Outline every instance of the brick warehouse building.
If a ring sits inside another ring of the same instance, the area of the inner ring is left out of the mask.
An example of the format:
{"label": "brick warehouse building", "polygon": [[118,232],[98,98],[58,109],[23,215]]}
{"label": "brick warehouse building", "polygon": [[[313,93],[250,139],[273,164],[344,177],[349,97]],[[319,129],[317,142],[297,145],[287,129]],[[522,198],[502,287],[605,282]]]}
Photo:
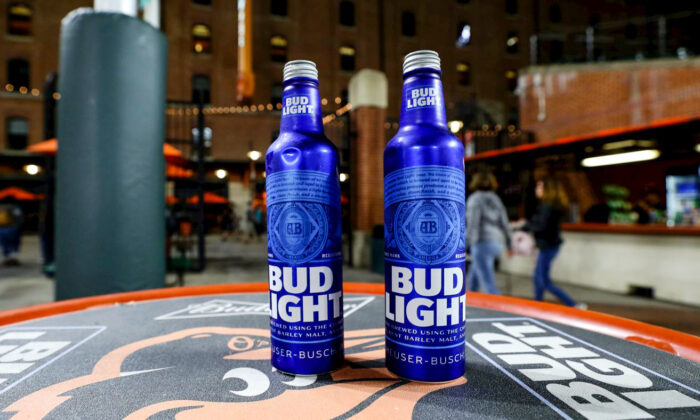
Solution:
{"label": "brick warehouse building", "polygon": [[[534,59],[539,63],[585,60],[585,46],[580,39],[587,25],[629,18],[646,12],[635,2],[606,0],[563,2],[552,0],[253,0],[252,7],[252,68],[256,86],[251,96],[242,101],[236,96],[239,63],[237,2],[233,0],[162,0],[161,28],[168,38],[168,66],[167,97],[172,103],[168,110],[166,138],[189,155],[192,133],[196,120],[190,110],[172,104],[193,102],[194,90],[202,91],[208,104],[205,124],[213,130],[206,167],[209,179],[213,181],[216,169],[227,169],[224,179],[210,188],[237,201],[240,212],[249,198],[251,172],[246,153],[252,150],[264,151],[276,134],[280,118],[275,106],[281,95],[281,75],[284,61],[307,58],[318,63],[324,115],[344,108],[350,78],[360,69],[378,69],[386,74],[388,82],[388,104],[383,142],[387,141],[397,130],[403,56],[410,51],[426,48],[435,49],[441,54],[448,118],[463,120],[468,126],[518,124],[517,73]],[[23,174],[22,168],[31,158],[16,152],[44,139],[43,103],[45,77],[58,68],[58,48],[61,18],[74,9],[92,5],[90,0],[3,0],[0,8],[0,187],[18,185],[32,189],[40,179]],[[326,132],[345,151],[352,136],[343,118],[327,125]],[[602,40],[594,53],[601,58],[631,54],[615,50],[619,43]],[[639,24],[639,43],[643,44],[648,27]],[[362,183],[367,174],[351,174],[355,182]],[[259,160],[257,184],[260,191],[262,166]],[[535,55],[529,44],[537,34]],[[173,194],[177,188],[169,182],[167,193]],[[345,155],[342,162],[346,169],[349,161]]]}
{"label": "brick warehouse building", "polygon": [[[389,121],[397,121],[401,82],[401,61],[406,52],[422,48],[438,49],[443,61],[445,92],[451,117],[460,112],[459,103],[474,103],[496,123],[516,122],[517,116],[517,99],[513,93],[517,71],[529,63],[528,39],[535,31],[549,33],[580,27],[590,20],[637,13],[638,9],[625,8],[622,2],[578,2],[559,5],[556,1],[514,0],[485,1],[473,0],[382,0],[256,0],[253,4],[253,68],[256,89],[249,103],[266,106],[280,99],[281,68],[285,60],[306,58],[316,61],[320,71],[321,94],[327,104],[323,112],[330,113],[337,109],[336,99],[345,97],[349,80],[356,69],[372,68],[384,71],[389,79]],[[48,2],[33,0],[4,0],[0,10],[0,82],[0,151],[43,141],[42,95],[44,77],[57,69],[60,21],[70,10],[92,4],[86,0],[59,0]],[[209,99],[213,108],[240,105],[236,100],[237,56],[237,13],[235,1],[213,0],[178,0],[163,2],[161,29],[166,33],[169,43],[168,99],[175,101],[191,101],[194,86],[210,91]],[[245,153],[252,147],[264,151],[276,129],[279,117],[274,111],[211,118],[207,123],[214,131],[210,155],[216,160],[246,162]],[[561,58],[558,43],[552,56],[550,42],[545,41],[540,44],[540,61]],[[471,37],[459,40],[464,33]]]}

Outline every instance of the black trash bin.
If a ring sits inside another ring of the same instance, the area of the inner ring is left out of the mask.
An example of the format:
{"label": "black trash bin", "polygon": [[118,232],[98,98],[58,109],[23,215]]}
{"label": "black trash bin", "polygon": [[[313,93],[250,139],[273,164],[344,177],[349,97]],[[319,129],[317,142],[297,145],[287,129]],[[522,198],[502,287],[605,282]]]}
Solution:
{"label": "black trash bin", "polygon": [[371,246],[371,257],[370,268],[373,273],[384,274],[385,271],[384,266],[384,224],[380,225],[375,225],[372,231]]}

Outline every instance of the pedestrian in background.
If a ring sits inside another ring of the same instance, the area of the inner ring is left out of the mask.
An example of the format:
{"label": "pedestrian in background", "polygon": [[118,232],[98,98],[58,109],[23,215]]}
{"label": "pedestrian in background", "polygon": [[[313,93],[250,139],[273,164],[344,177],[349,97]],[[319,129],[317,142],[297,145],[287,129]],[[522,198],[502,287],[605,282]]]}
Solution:
{"label": "pedestrian in background", "polygon": [[226,205],[220,219],[220,229],[221,237],[224,242],[235,233],[236,227],[236,216],[233,207],[233,202]]}
{"label": "pedestrian in background", "polygon": [[542,302],[545,291],[549,291],[563,303],[569,306],[578,307],[585,309],[585,305],[576,303],[565,291],[552,283],[550,273],[552,264],[558,253],[563,242],[561,235],[561,224],[568,208],[568,198],[562,184],[557,180],[550,178],[536,182],[535,194],[539,202],[537,209],[530,222],[526,225],[525,230],[532,232],[539,252],[534,273],[534,299]]}
{"label": "pedestrian in background", "polygon": [[478,291],[480,286],[489,294],[501,294],[495,283],[494,263],[496,259],[502,252],[505,244],[510,253],[511,241],[508,217],[504,206],[501,200],[495,192],[497,188],[497,181],[493,174],[485,172],[478,172],[473,177],[469,187],[472,192],[467,200],[466,209],[467,231],[467,245],[470,249],[471,263],[468,273],[469,291]]}
{"label": "pedestrian in background", "polygon": [[2,249],[3,265],[10,266],[19,265],[19,261],[18,256],[20,249],[22,229],[24,218],[23,212],[17,204],[12,202],[4,204],[0,204],[0,245]]}

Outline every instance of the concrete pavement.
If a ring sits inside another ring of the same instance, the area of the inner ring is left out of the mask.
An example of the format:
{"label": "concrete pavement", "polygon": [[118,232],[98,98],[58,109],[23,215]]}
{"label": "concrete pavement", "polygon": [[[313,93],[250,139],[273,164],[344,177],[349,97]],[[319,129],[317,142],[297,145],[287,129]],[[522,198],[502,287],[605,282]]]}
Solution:
{"label": "concrete pavement", "polygon": [[[588,304],[591,310],[617,315],[690,333],[700,336],[700,307],[692,307],[643,298],[616,294],[582,287],[567,285],[563,280],[558,283],[577,300]],[[202,273],[187,273],[185,277],[185,286],[197,285],[236,283],[263,282],[267,279],[266,247],[264,240],[249,242],[234,240],[223,241],[217,236],[209,236],[207,240],[207,252],[208,262],[207,269]],[[48,279],[41,274],[39,243],[36,236],[24,236],[20,257],[22,265],[18,267],[0,267],[0,310],[15,308],[53,301],[53,280]],[[497,284],[504,294],[526,298],[532,298],[533,289],[532,280],[526,277],[508,276],[500,273],[497,276]],[[383,283],[385,276],[362,269],[356,269],[346,266],[343,273],[345,282],[358,282]],[[166,281],[171,284],[175,282],[175,274],[169,274]]]}

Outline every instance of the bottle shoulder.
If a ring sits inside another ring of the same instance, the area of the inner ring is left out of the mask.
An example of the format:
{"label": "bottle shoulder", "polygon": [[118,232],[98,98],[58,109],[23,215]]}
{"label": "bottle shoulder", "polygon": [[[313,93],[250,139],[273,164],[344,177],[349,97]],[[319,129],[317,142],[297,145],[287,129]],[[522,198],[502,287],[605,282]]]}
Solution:
{"label": "bottle shoulder", "polygon": [[312,135],[296,132],[292,133],[282,133],[269,147],[265,156],[266,170],[270,173],[283,170],[316,170],[330,173],[335,172],[338,164],[338,152],[336,146],[322,134],[318,135]]}
{"label": "bottle shoulder", "polygon": [[414,125],[400,128],[396,135],[388,142],[385,151],[389,151],[390,149],[411,147],[419,149],[423,147],[460,148],[463,150],[463,143],[447,129],[428,125]]}
{"label": "bottle shoulder", "polygon": [[449,130],[431,126],[411,126],[402,128],[387,145],[384,151],[384,171],[385,175],[402,168],[413,166],[450,166],[464,171],[464,146]]}
{"label": "bottle shoulder", "polygon": [[312,134],[297,132],[288,132],[286,133],[281,133],[273,143],[268,147],[267,154],[279,152],[291,147],[297,148],[301,150],[309,149],[320,150],[328,150],[337,151],[337,147],[327,138],[322,133],[318,134]]}

